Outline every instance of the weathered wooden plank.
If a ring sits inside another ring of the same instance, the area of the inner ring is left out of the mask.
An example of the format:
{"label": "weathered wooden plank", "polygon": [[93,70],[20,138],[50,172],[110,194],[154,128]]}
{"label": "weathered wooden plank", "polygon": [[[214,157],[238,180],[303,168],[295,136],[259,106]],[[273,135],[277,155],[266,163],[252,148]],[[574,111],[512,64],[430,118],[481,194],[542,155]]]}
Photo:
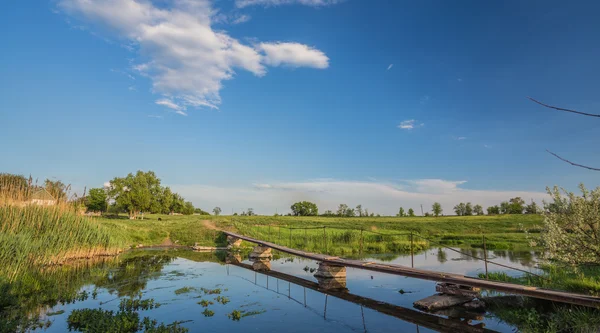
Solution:
{"label": "weathered wooden plank", "polygon": [[386,264],[339,258],[330,256],[302,251],[295,249],[241,235],[227,231],[222,231],[227,235],[255,243],[270,247],[277,250],[298,256],[319,261],[378,272],[405,276],[428,280],[468,286],[526,296],[558,302],[585,306],[589,307],[600,308],[600,298],[598,297],[541,288],[487,280],[455,274],[412,268],[399,265]]}

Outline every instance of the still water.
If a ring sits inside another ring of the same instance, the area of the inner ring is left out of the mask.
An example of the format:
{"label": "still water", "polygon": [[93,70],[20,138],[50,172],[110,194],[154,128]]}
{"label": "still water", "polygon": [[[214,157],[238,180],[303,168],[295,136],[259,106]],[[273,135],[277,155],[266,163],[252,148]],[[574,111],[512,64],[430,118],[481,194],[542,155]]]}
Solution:
{"label": "still water", "polygon": [[[252,332],[435,332],[435,326],[420,325],[411,320],[412,316],[422,321],[423,313],[413,308],[413,302],[435,294],[435,282],[348,268],[346,296],[341,298],[314,290],[315,281],[314,271],[318,266],[317,262],[296,257],[280,257],[275,253],[275,259],[270,262],[272,271],[282,273],[279,277],[251,270],[251,262],[243,257],[241,265],[225,264],[226,253],[199,253],[178,250],[148,250],[129,253],[118,258],[72,267],[75,272],[57,275],[61,285],[74,284],[65,288],[77,291],[81,297],[65,304],[48,302],[47,298],[36,307],[47,326],[36,331],[65,332],[69,330],[67,319],[73,310],[85,308],[118,311],[120,300],[130,298],[152,299],[161,305],[157,308],[139,311],[139,318],[147,317],[166,324],[177,322],[191,332],[232,332],[239,330]],[[415,267],[474,276],[485,271],[484,263],[453,251],[434,248],[415,255]],[[536,254],[532,252],[488,251],[489,260],[535,272]],[[511,332],[516,330],[489,313],[473,317],[469,324],[500,332]],[[381,255],[366,260],[411,266],[411,255]],[[490,264],[489,270],[514,275],[523,274]],[[350,300],[372,298],[371,307]],[[482,250],[466,250],[472,255],[483,256]],[[381,305],[388,311],[378,311],[379,302],[389,303]],[[298,283],[293,277],[305,279],[306,283]],[[441,318],[447,318],[448,313],[440,313]],[[232,315],[236,310],[241,316]]]}

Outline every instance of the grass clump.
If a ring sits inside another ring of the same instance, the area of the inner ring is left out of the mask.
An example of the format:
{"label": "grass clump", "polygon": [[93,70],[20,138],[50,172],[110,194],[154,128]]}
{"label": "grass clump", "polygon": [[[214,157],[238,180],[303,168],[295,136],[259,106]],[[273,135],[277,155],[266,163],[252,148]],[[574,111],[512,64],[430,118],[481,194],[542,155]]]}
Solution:
{"label": "grass clump", "polygon": [[208,308],[206,309],[201,313],[206,317],[210,317],[214,316],[214,311],[210,310]]}
{"label": "grass clump", "polygon": [[217,294],[221,294],[222,290],[220,288],[212,289],[201,288],[201,291],[205,293],[203,294],[210,295]]}
{"label": "grass clump", "polygon": [[207,306],[215,304],[211,301],[205,300],[204,299],[199,302],[196,304],[200,304],[201,306],[206,308]]}
{"label": "grass clump", "polygon": [[189,293],[195,290],[195,288],[191,287],[183,287],[174,291],[174,292],[176,295],[185,294]]}
{"label": "grass clump", "polygon": [[223,304],[224,305],[230,302],[229,298],[225,296],[219,296],[214,299],[219,303]]}

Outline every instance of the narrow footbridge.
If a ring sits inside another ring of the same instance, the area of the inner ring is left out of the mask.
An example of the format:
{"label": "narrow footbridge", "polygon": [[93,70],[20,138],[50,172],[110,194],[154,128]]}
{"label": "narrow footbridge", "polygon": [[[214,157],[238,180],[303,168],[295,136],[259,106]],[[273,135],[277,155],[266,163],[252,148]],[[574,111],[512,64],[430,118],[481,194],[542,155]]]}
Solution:
{"label": "narrow footbridge", "polygon": [[596,308],[600,308],[600,297],[591,296],[516,284],[493,281],[456,274],[413,268],[400,265],[386,264],[373,262],[348,259],[320,254],[312,253],[294,249],[227,231],[222,232],[231,238],[244,240],[258,245],[301,257],[318,261],[331,266],[349,267],[378,272],[415,278],[434,281],[446,284],[490,290],[512,294],[520,295],[557,302],[584,306]]}

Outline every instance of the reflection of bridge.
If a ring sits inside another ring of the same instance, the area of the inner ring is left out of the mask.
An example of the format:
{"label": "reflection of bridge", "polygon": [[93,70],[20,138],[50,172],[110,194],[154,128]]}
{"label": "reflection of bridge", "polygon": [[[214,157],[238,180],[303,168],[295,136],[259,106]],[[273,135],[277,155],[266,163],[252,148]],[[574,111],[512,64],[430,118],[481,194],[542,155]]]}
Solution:
{"label": "reflection of bridge", "polygon": [[345,267],[350,267],[384,273],[404,276],[440,282],[452,286],[462,286],[458,291],[459,296],[463,288],[479,290],[479,288],[520,295],[564,303],[600,308],[600,298],[579,294],[508,283],[492,281],[455,274],[412,268],[404,266],[348,259],[301,251],[272,243],[226,231],[223,231],[232,242],[239,243],[243,240],[258,244],[262,248],[275,249],[286,253],[320,262],[320,271],[327,272],[333,268],[336,272],[342,267],[345,278]]}
{"label": "reflection of bridge", "polygon": [[[417,333],[419,326],[442,332],[463,332],[472,333],[495,332],[495,331],[483,328],[483,324],[470,325],[468,321],[464,321],[459,319],[449,319],[398,306],[349,293],[345,290],[335,289],[324,289],[321,284],[310,281],[294,276],[279,272],[267,270],[261,270],[257,273],[267,276],[267,289],[285,296],[306,307],[306,288],[322,293],[326,295],[325,303],[323,311],[323,316],[327,316],[327,297],[331,296],[360,305],[362,314],[362,308],[368,308],[387,315],[395,317],[407,322],[417,325]],[[300,301],[292,298],[290,288],[287,295],[279,293],[279,285],[277,280],[277,289],[275,290],[269,288],[268,276],[281,280],[289,282],[304,288],[304,300]],[[257,272],[256,265],[252,265],[241,263],[236,260],[229,261],[229,264]],[[363,313],[363,325],[367,331]],[[258,285],[255,280],[253,283]]]}

